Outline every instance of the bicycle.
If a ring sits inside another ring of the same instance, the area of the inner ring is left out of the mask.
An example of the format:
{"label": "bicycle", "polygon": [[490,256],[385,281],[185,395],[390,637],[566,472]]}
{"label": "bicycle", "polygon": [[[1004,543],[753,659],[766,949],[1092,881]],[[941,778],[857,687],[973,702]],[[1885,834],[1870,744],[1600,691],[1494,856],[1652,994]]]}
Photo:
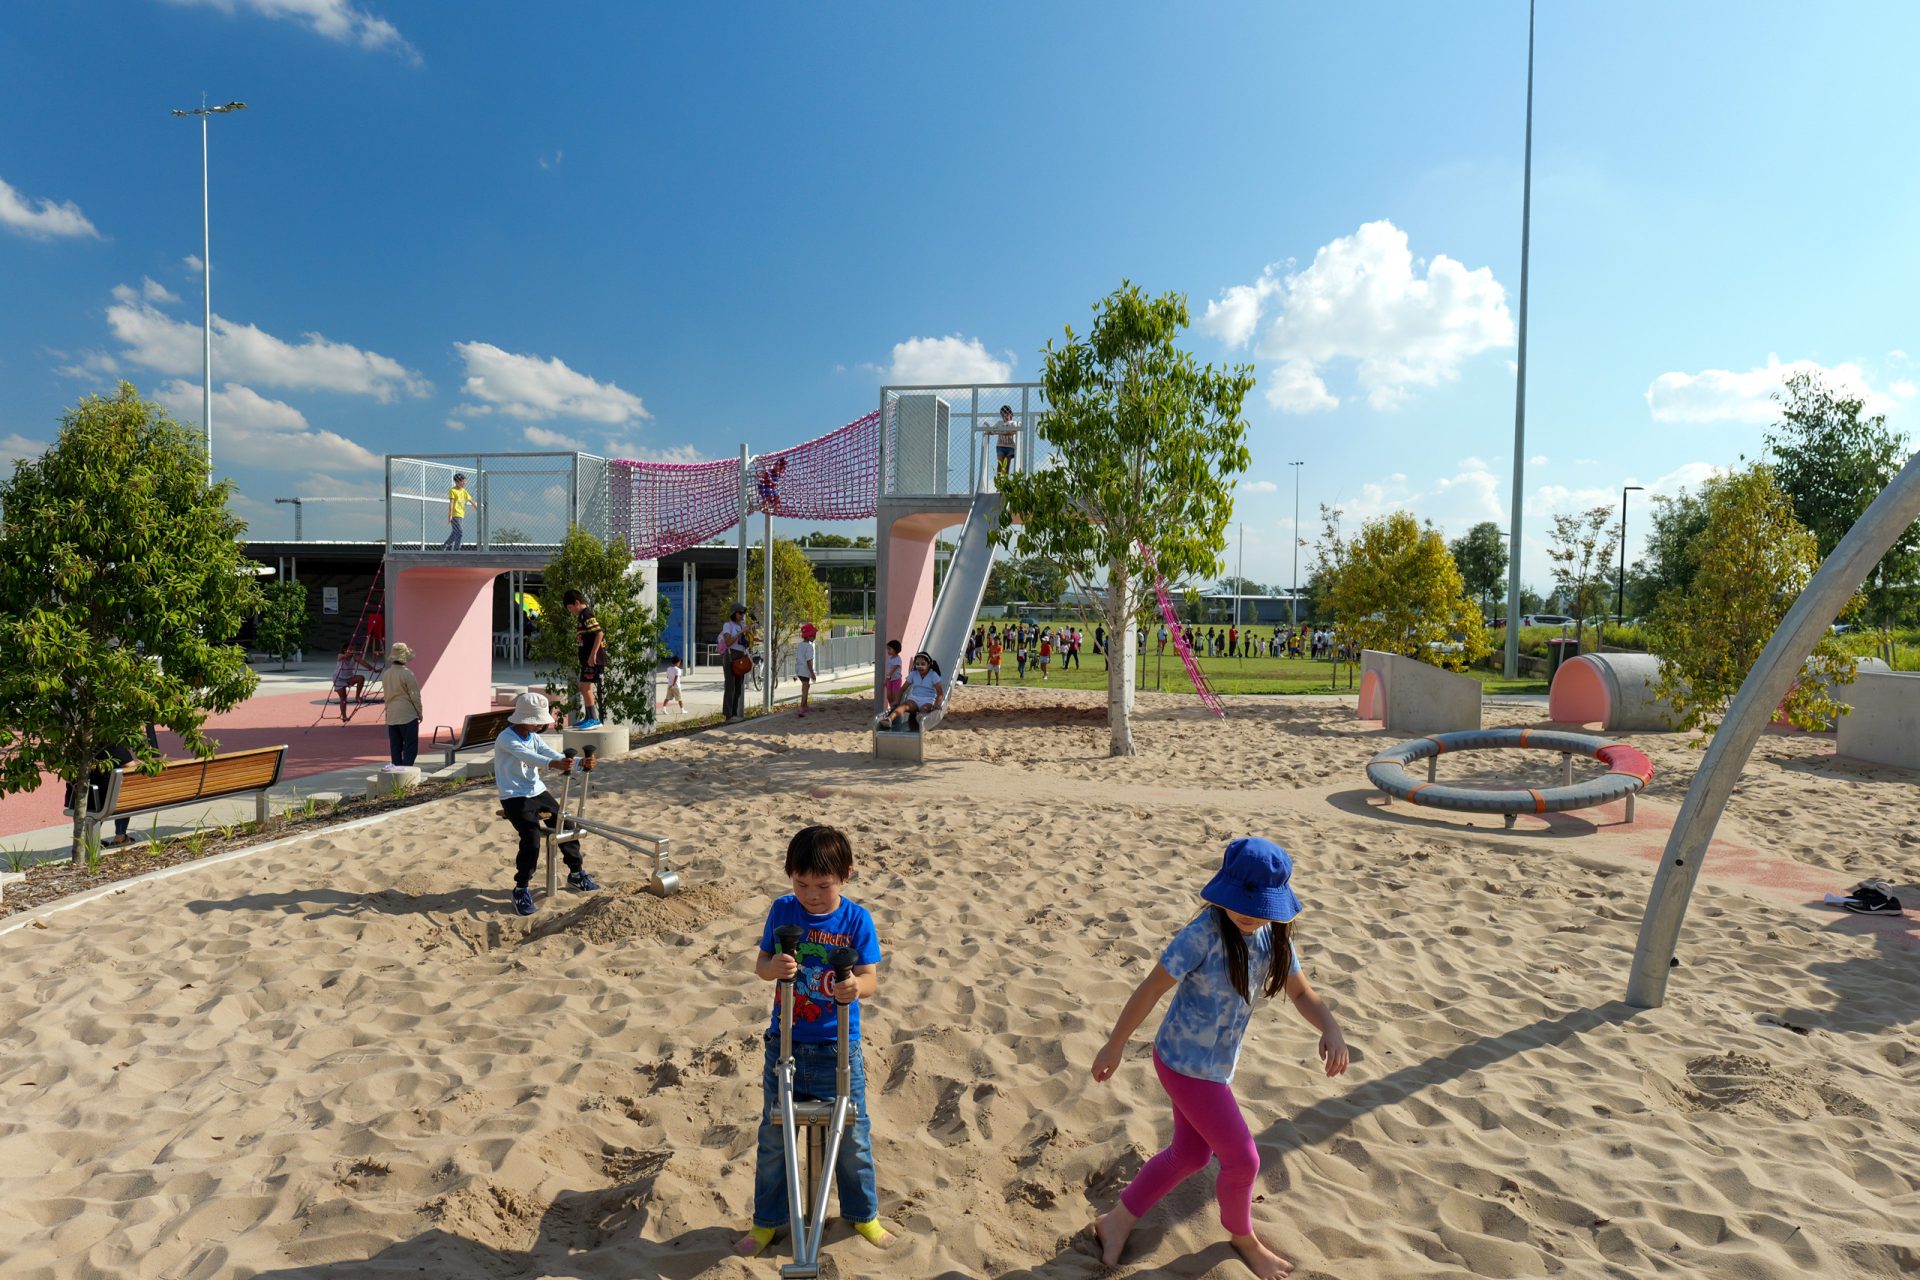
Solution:
{"label": "bicycle", "polygon": [[764,688],[765,653],[763,649],[756,648],[749,651],[753,667],[744,678],[743,687],[758,692]]}

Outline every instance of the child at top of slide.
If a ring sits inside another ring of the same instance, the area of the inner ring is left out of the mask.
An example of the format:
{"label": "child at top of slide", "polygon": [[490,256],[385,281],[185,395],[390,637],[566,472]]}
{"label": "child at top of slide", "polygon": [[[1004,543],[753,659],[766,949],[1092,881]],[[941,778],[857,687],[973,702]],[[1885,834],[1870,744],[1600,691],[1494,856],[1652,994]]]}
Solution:
{"label": "child at top of slide", "polygon": [[1347,1070],[1349,1051],[1334,1016],[1302,974],[1290,927],[1301,906],[1291,886],[1292,861],[1281,847],[1262,838],[1241,838],[1228,844],[1221,869],[1201,891],[1207,907],[1175,936],[1124,1007],[1091,1069],[1095,1081],[1107,1081],[1119,1067],[1129,1038],[1168,990],[1176,994],[1154,1040],[1153,1065],[1174,1109],[1172,1142],[1141,1169],[1112,1209],[1091,1227],[1107,1266],[1118,1265],[1133,1225],[1176,1185],[1217,1157],[1221,1165],[1216,1187],[1221,1221],[1236,1252],[1260,1280],[1288,1275],[1293,1265],[1253,1232],[1251,1210],[1260,1157],[1230,1086],[1253,1008],[1284,989],[1299,1014],[1321,1034],[1319,1054],[1329,1078]]}

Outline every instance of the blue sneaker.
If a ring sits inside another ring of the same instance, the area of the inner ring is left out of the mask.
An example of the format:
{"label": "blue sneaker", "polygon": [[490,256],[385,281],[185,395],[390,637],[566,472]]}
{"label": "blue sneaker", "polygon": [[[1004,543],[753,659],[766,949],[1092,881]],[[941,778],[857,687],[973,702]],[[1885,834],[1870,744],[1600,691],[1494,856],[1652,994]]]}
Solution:
{"label": "blue sneaker", "polygon": [[602,886],[592,876],[589,872],[583,870],[575,872],[570,872],[567,877],[566,884],[569,889],[583,892],[600,890]]}
{"label": "blue sneaker", "polygon": [[512,902],[515,912],[522,916],[529,916],[535,914],[536,906],[530,890],[523,887],[517,887],[512,890]]}
{"label": "blue sneaker", "polygon": [[578,730],[590,730],[600,728],[603,723],[599,718],[595,717],[577,722],[571,727]]}

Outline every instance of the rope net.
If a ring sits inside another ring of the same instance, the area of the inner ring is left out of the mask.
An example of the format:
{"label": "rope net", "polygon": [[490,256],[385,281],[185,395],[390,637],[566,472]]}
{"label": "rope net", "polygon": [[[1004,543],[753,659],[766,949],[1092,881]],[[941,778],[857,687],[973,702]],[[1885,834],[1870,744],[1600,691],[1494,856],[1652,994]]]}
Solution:
{"label": "rope net", "polygon": [[1154,578],[1154,588],[1163,618],[1168,628],[1170,637],[1202,702],[1220,718],[1225,718],[1224,708],[1218,697],[1211,689],[1196,660],[1168,593],[1165,580],[1156,570],[1152,550],[1143,544],[1140,548],[1148,571]]}
{"label": "rope net", "polygon": [[[656,559],[706,541],[741,522],[741,462],[733,459],[692,465],[619,459],[609,463],[612,526],[615,536],[626,543],[636,559]],[[814,440],[751,459],[747,467],[748,509],[791,518],[834,520],[869,518],[877,511],[880,417],[878,410]]]}

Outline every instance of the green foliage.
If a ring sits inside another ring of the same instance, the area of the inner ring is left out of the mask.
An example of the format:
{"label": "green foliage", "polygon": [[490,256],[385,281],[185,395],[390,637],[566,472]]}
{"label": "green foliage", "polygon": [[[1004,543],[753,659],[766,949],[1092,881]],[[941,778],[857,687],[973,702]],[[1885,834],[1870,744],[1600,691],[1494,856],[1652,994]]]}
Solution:
{"label": "green foliage", "polygon": [[[1819,558],[1824,560],[1901,469],[1909,455],[1904,437],[1886,428],[1884,415],[1862,418],[1863,401],[1833,393],[1816,374],[1794,374],[1773,398],[1782,405],[1781,420],[1766,436],[1778,484],[1791,498],[1795,517],[1815,536]],[[1869,616],[1884,627],[1912,605],[1912,589],[1920,580],[1920,522],[1908,528],[1870,574],[1863,595]]]}
{"label": "green foliage", "polygon": [[30,854],[25,849],[11,850],[6,850],[6,857],[9,871],[15,873],[22,873],[31,865]]}
{"label": "green foliage", "polygon": [[1460,572],[1466,592],[1485,606],[1505,585],[1508,562],[1508,553],[1498,525],[1491,521],[1483,521],[1473,526],[1465,535],[1449,544],[1449,549]]}
{"label": "green foliage", "polygon": [[641,597],[641,575],[627,572],[632,566],[631,552],[619,542],[603,544],[587,531],[572,527],[552,561],[545,567],[539,599],[542,620],[533,637],[532,658],[550,693],[570,708],[576,704],[579,650],[574,622],[562,603],[567,589],[579,590],[591,604],[604,632],[608,663],[602,691],[601,717],[609,723],[623,722],[642,729],[653,723],[652,673],[657,664],[667,605],[650,610]]}
{"label": "green foliage", "polygon": [[[1043,377],[1049,409],[1039,418],[1038,434],[1054,450],[1050,467],[1003,476],[998,485],[1005,498],[1001,544],[1018,538],[1023,549],[1058,566],[1085,598],[1097,602],[1109,632],[1128,628],[1151,590],[1141,547],[1150,549],[1159,572],[1171,581],[1213,575],[1220,570],[1236,479],[1250,464],[1242,406],[1255,381],[1250,367],[1203,367],[1174,343],[1189,321],[1187,302],[1175,292],[1149,299],[1137,286],[1127,282],[1097,305],[1092,326],[1084,341],[1067,328],[1063,342],[1047,346]],[[1134,755],[1124,663],[1109,672],[1110,755]]]}
{"label": "green foliage", "polygon": [[1068,584],[1066,574],[1059,565],[1041,556],[1004,556],[997,558],[989,573],[987,602],[1000,603],[1055,604],[1064,595]]}
{"label": "green foliage", "polygon": [[[1791,501],[1768,466],[1756,465],[1706,483],[1701,494],[1707,520],[1695,551],[1697,570],[1687,590],[1663,596],[1646,629],[1651,651],[1663,659],[1656,689],[1679,713],[1678,728],[1709,736],[1793,603],[1818,569],[1820,558],[1815,538],[1794,516]],[[1837,636],[1828,634],[1818,643],[1782,708],[1790,722],[1803,728],[1826,727],[1841,711],[1832,691],[1853,680],[1853,662]]]}
{"label": "green foliage", "polygon": [[530,544],[531,539],[525,531],[513,526],[507,526],[490,531],[489,538],[492,545],[499,546],[523,545]]}
{"label": "green foliage", "polygon": [[1339,511],[1322,505],[1323,535],[1316,548],[1329,606],[1342,637],[1357,641],[1361,648],[1399,654],[1459,672],[1489,652],[1489,640],[1479,606],[1468,598],[1463,578],[1440,532],[1431,525],[1422,527],[1409,512],[1397,511],[1364,522],[1352,540],[1341,537]]}
{"label": "green foliage", "polygon": [[1607,572],[1608,552],[1619,545],[1620,525],[1610,505],[1600,505],[1581,513],[1556,515],[1548,554],[1558,596],[1565,604],[1565,612],[1575,618],[1575,641],[1583,644],[1585,619],[1598,611],[1610,593],[1611,579]]}
{"label": "green foliage", "polygon": [[1671,496],[1657,495],[1652,498],[1651,523],[1641,559],[1636,561],[1629,582],[1630,612],[1649,614],[1665,596],[1688,590],[1698,569],[1698,542],[1708,523],[1705,499],[1684,489]]}
{"label": "green foliage", "polygon": [[811,622],[821,627],[829,620],[828,588],[814,576],[812,564],[794,542],[776,538],[773,543],[774,597],[771,617],[765,605],[765,554],[763,548],[753,548],[749,552],[747,605],[752,616],[759,621],[760,639],[767,644],[768,672],[779,671],[781,660],[798,637],[801,624]]}
{"label": "green foliage", "polygon": [[279,658],[283,671],[293,654],[303,648],[309,621],[307,588],[303,583],[289,581],[270,584],[264,590],[265,602],[256,620],[255,635],[257,645],[265,656]]}
{"label": "green foliage", "polygon": [[83,840],[83,850],[85,866],[89,876],[98,876],[104,860],[103,846],[96,829],[89,829]]}
{"label": "green foliage", "polygon": [[[208,714],[233,708],[252,693],[258,681],[233,639],[262,601],[240,541],[245,526],[228,511],[231,482],[209,485],[202,440],[124,383],[113,397],[88,397],[66,415],[58,442],[36,461],[18,463],[0,490],[0,655],[0,707],[0,792],[32,790],[44,770],[81,787],[92,769],[110,767],[109,747],[135,743],[142,766],[157,771],[161,756],[144,742],[146,724],[164,725],[179,734],[189,751],[206,757],[216,749],[201,733]],[[75,815],[71,851],[76,866],[82,860],[84,816]]]}

